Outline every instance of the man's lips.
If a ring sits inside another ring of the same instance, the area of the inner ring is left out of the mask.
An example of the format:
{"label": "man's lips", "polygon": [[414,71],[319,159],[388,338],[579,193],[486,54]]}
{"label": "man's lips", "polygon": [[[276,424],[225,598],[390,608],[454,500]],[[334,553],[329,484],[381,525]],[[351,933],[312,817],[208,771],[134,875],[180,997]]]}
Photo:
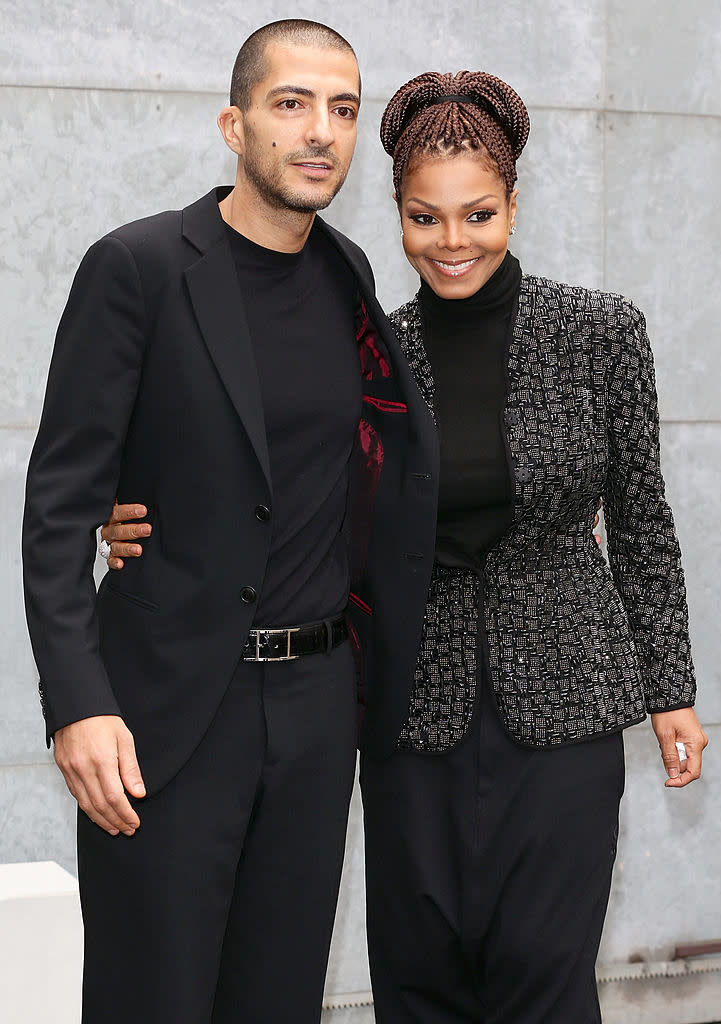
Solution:
{"label": "man's lips", "polygon": [[297,161],[292,164],[302,170],[304,174],[312,177],[321,178],[326,177],[332,170],[332,165],[324,161]]}
{"label": "man's lips", "polygon": [[454,261],[443,261],[431,258],[428,258],[430,263],[444,276],[455,277],[461,276],[469,271],[478,261],[482,257],[477,257],[466,260]]}

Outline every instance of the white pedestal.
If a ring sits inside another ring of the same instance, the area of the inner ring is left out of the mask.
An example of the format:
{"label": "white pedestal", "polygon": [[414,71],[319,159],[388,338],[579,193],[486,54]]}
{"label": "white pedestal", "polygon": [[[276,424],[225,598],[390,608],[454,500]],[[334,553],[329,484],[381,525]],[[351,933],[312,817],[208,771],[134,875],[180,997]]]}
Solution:
{"label": "white pedestal", "polygon": [[82,927],[77,880],[54,862],[0,864],[0,1019],[5,1024],[79,1024],[81,1011]]}

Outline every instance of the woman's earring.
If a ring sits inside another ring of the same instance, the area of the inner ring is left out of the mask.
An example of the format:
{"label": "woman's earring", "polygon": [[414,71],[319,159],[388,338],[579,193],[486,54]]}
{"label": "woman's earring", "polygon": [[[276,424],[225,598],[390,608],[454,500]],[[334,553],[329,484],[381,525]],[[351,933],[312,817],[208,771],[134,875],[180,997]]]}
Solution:
{"label": "woman's earring", "polygon": [[511,235],[515,234],[515,229],[516,231],[515,224],[515,223],[511,225],[510,235],[511,233]]}

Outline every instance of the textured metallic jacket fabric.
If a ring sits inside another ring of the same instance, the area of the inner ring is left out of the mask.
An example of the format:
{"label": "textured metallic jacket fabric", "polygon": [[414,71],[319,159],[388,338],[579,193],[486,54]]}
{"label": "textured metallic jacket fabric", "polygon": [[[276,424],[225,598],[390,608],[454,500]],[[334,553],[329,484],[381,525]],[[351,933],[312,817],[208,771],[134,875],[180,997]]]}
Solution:
{"label": "textured metallic jacket fabric", "polygon": [[[579,741],[641,721],[646,713],[693,705],[695,692],[683,571],[671,510],[666,502],[659,460],[659,423],[652,357],[642,313],[623,297],[524,275],[508,355],[508,399],[503,417],[515,487],[513,519],[509,530],[487,554],[482,579],[470,570],[434,568],[408,717],[397,742],[400,748],[439,753],[460,741],[470,725],[475,695],[479,609],[483,608],[486,657],[501,720],[511,736],[526,746],[552,746]],[[389,316],[422,394],[433,413],[435,381],[424,345],[421,305],[417,296]],[[603,497],[610,567],[593,538],[593,519]]]}

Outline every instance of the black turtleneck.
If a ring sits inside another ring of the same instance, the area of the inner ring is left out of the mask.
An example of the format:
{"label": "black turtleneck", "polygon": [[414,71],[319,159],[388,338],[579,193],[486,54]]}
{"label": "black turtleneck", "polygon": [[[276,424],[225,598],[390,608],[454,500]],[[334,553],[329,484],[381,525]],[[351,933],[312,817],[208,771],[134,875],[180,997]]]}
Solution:
{"label": "black turtleneck", "polygon": [[422,280],[421,301],[425,330],[425,340],[436,386],[436,411],[439,424],[441,459],[436,558],[441,565],[479,568],[486,551],[503,535],[512,517],[512,488],[502,429],[502,419],[507,395],[506,372],[507,347],[514,318],[522,271],[518,261],[509,252],[498,269],[480,290],[466,299],[450,300],[441,298]]}

